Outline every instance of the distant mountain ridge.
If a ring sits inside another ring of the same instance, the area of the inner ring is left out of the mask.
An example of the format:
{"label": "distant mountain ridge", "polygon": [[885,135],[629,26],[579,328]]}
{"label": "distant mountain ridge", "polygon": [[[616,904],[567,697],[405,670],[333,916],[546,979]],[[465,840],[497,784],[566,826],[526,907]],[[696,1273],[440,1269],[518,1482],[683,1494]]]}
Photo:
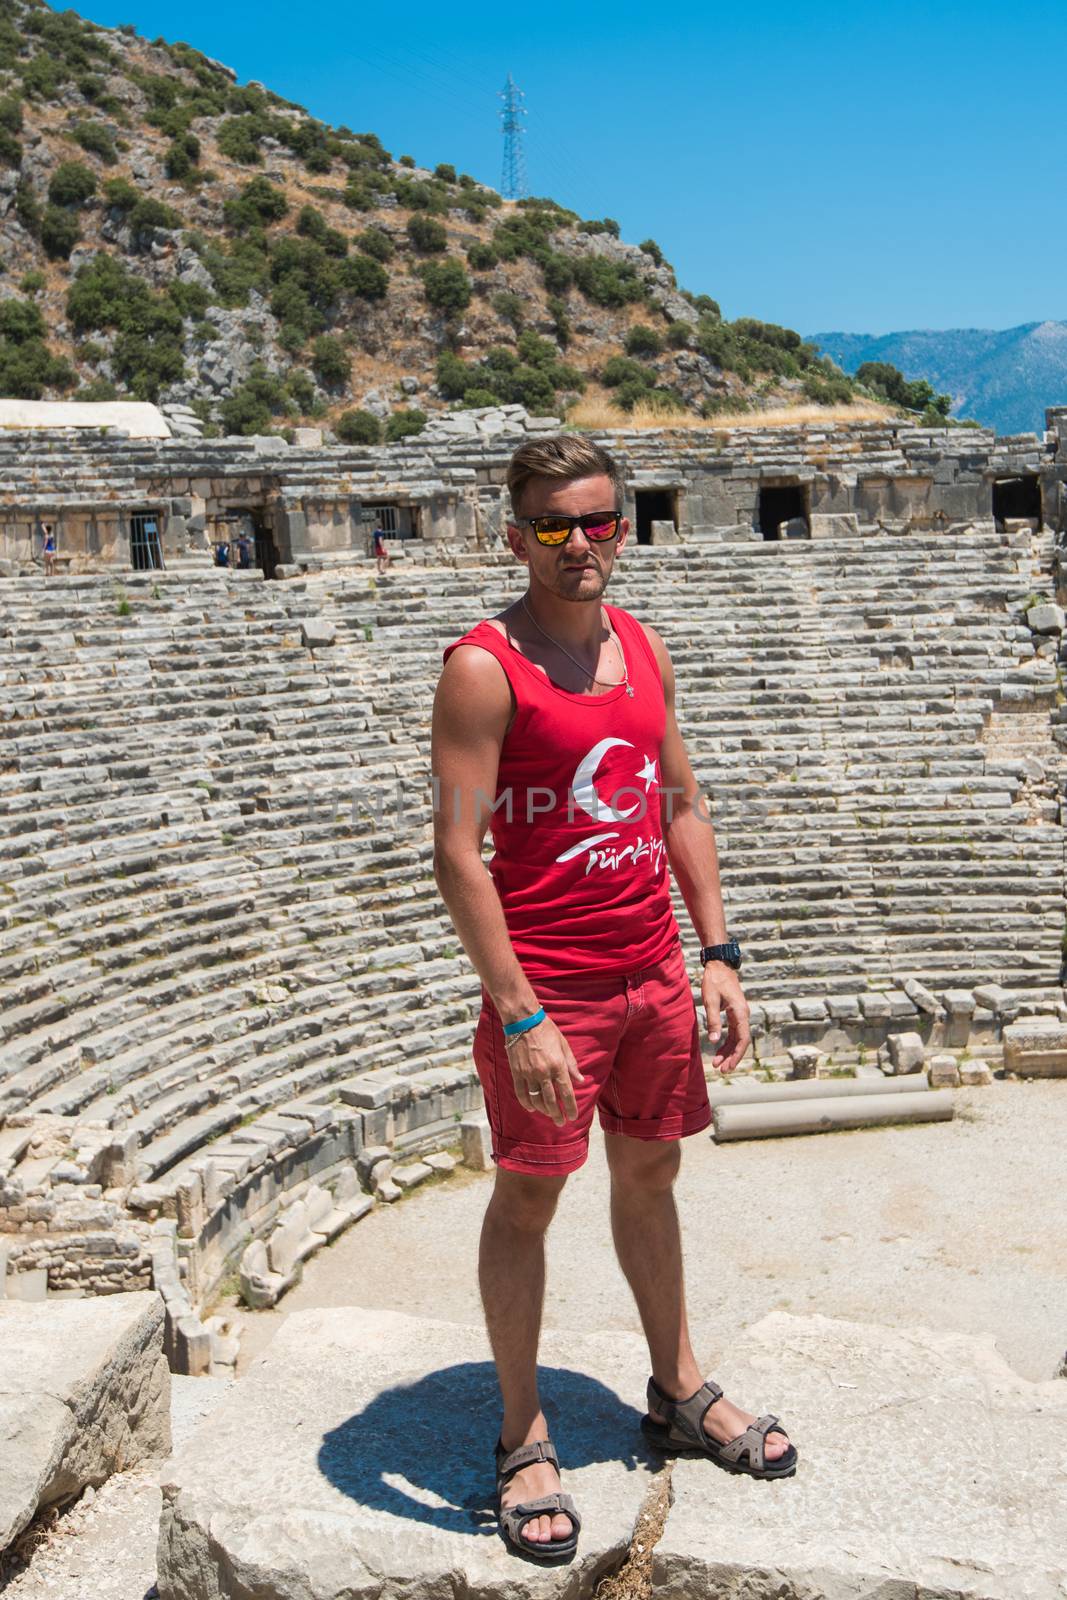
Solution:
{"label": "distant mountain ridge", "polygon": [[882,335],[827,332],[809,335],[810,340],[851,375],[865,361],[886,361],[898,367],[908,379],[925,378],[940,392],[952,394],[952,415],[975,419],[1003,434],[1044,431],[1044,407],[1067,403],[1067,320],[1026,323],[1006,330],[961,329],[900,331]]}

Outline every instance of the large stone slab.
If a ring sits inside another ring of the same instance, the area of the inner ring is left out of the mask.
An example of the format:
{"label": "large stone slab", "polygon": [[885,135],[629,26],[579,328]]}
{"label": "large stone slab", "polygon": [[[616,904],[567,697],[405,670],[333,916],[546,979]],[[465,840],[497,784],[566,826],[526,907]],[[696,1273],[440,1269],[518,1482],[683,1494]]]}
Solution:
{"label": "large stone slab", "polygon": [[755,1325],[714,1367],[716,1378],[747,1404],[780,1414],[801,1454],[796,1477],[767,1484],[725,1474],[706,1461],[677,1461],[672,1472],[674,1503],[655,1555],[653,1583],[657,1600],[709,1595],[751,1600],[1045,1600],[1067,1595],[1067,1382],[1036,1384],[1017,1377],[996,1353],[993,1341],[916,1329],[904,1331],[829,1319],[774,1313]]}
{"label": "large stone slab", "polygon": [[590,1594],[598,1576],[622,1560],[652,1477],[638,1427],[648,1359],[642,1340],[626,1334],[546,1334],[542,1351],[542,1394],[568,1488],[584,1517],[578,1556],[570,1565],[546,1569],[509,1552],[496,1530],[492,1455],[499,1428],[499,1398],[483,1331],[358,1307],[295,1312],[187,1447],[179,1452],[166,1475],[157,1580],[161,1600],[377,1600],[428,1600],[432,1596],[574,1597]]}
{"label": "large stone slab", "polygon": [[147,1457],[165,1456],[170,1450],[170,1377],[163,1351],[163,1301],[152,1291],[70,1301],[0,1302],[0,1551],[7,1546],[42,1508],[66,1499]]}

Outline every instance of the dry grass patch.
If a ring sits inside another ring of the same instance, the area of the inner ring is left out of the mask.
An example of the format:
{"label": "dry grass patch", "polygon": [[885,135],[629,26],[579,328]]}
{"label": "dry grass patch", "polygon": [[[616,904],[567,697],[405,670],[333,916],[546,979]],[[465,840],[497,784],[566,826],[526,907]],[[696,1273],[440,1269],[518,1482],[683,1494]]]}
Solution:
{"label": "dry grass patch", "polygon": [[660,1469],[654,1478],[651,1490],[638,1517],[627,1555],[619,1569],[600,1580],[594,1592],[594,1600],[651,1600],[653,1551],[662,1535],[671,1502],[671,1471],[669,1465]]}
{"label": "dry grass patch", "polygon": [[787,428],[805,425],[824,425],[886,420],[897,415],[893,408],[872,402],[822,407],[812,404],[786,406],[765,410],[724,412],[705,419],[688,412],[677,412],[653,403],[639,403],[628,413],[605,399],[593,396],[581,399],[567,412],[567,424],[581,429],[602,430],[633,429],[670,429],[713,433],[739,429]]}

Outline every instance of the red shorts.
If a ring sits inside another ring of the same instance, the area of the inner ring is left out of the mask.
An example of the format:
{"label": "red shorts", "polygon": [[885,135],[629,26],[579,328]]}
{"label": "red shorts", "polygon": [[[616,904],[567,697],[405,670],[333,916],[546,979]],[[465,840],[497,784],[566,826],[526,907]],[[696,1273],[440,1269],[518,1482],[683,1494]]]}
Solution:
{"label": "red shorts", "polygon": [[606,1133],[667,1142],[706,1129],[712,1120],[700,1047],[700,1029],[680,942],[662,962],[620,976],[567,974],[530,980],[537,998],[567,1040],[586,1082],[575,1086],[578,1118],[558,1127],[545,1115],[527,1112],[517,1100],[499,1015],[484,988],[473,1050],[493,1137],[493,1159],[504,1169],[533,1175],[560,1176],[579,1168],[586,1159],[594,1108]]}

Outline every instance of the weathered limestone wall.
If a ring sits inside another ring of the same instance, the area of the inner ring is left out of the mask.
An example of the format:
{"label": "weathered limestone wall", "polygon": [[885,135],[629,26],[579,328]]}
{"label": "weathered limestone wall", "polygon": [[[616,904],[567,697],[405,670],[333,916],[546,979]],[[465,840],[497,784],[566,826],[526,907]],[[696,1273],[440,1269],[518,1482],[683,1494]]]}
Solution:
{"label": "weathered limestone wall", "polygon": [[[403,533],[438,551],[492,549],[503,541],[505,463],[526,429],[518,419],[493,435],[433,431],[392,447],[289,445],[279,438],[133,440],[106,433],[14,434],[0,437],[0,559],[31,571],[45,519],[56,523],[62,564],[73,570],[130,566],[130,515],[143,510],[160,515],[167,564],[203,564],[211,560],[211,547],[242,515],[269,532],[282,565],[341,564],[365,556],[374,507],[395,507]],[[790,530],[819,537],[833,530],[819,519],[844,516],[881,531],[939,530],[993,519],[993,483],[1023,476],[1037,479],[1045,525],[1063,526],[1067,467],[1067,423],[1059,407],[1050,411],[1047,434],[1000,438],[982,429],[922,429],[901,421],[784,429],[736,429],[726,433],[631,430],[601,436],[624,466],[627,514],[640,522],[638,496],[651,489],[669,493],[675,530],[681,539],[759,538],[761,490],[791,488],[799,491],[806,527]],[[658,539],[674,537],[661,518]]]}

